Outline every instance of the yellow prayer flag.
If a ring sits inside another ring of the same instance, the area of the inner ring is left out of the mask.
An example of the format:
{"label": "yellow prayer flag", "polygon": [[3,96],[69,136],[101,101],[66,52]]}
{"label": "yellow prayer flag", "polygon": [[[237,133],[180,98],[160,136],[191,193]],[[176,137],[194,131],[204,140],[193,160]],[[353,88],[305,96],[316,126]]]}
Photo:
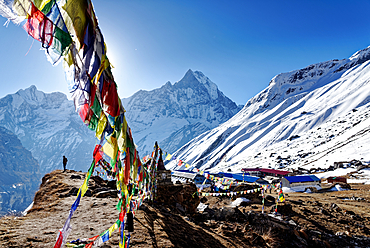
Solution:
{"label": "yellow prayer flag", "polygon": [[117,223],[115,223],[109,228],[108,232],[109,230],[109,238],[113,232],[117,229],[119,228],[117,227],[119,227]]}
{"label": "yellow prayer flag", "polygon": [[127,186],[122,183],[123,179],[122,179],[124,176],[124,170],[122,166],[119,170],[118,174],[119,178],[119,180],[117,184],[117,190],[121,190],[123,193],[123,185],[125,186]]}
{"label": "yellow prayer flag", "polygon": [[137,163],[138,159],[137,158],[134,162],[133,174],[132,177],[133,181],[137,181],[136,180],[138,169],[138,161]]}
{"label": "yellow prayer flag", "polygon": [[[126,152],[126,132],[125,130],[124,125],[123,123],[120,134],[117,141],[119,149],[121,152],[122,154],[125,150]],[[127,124],[126,122],[126,126],[127,128]]]}
{"label": "yellow prayer flag", "polygon": [[102,149],[103,151],[103,152],[111,158],[113,158],[114,151],[111,145],[107,142],[103,145]]}
{"label": "yellow prayer flag", "polygon": [[68,67],[71,67],[74,63],[72,51],[72,49],[70,49],[68,53],[64,58],[64,61],[67,63],[63,64],[63,66],[65,71],[72,70]]}
{"label": "yellow prayer flag", "polygon": [[118,153],[118,146],[117,139],[115,137],[111,137],[111,143],[113,150],[113,155],[112,159],[115,161],[116,161]]}
{"label": "yellow prayer flag", "polygon": [[101,139],[102,133],[103,133],[105,128],[107,124],[107,120],[106,116],[103,112],[102,110],[101,113],[98,123],[96,131],[96,136],[100,141]]}
{"label": "yellow prayer flag", "polygon": [[81,191],[81,198],[83,197],[86,192],[88,188],[88,179],[90,178],[89,173],[88,171],[84,181],[83,185],[80,187],[78,192],[77,195],[78,196]]}
{"label": "yellow prayer flag", "polygon": [[73,26],[73,28],[79,41],[79,45],[78,49],[81,48],[84,40],[85,31],[87,26],[86,9],[88,8],[86,0],[68,0],[64,6],[62,6],[62,9],[66,11],[70,19],[69,21],[65,16],[64,17],[65,23],[69,31],[71,32]]}
{"label": "yellow prayer flag", "polygon": [[126,198],[128,194],[128,192],[127,185],[123,183],[123,176],[121,179],[122,185],[121,189],[122,187],[122,192],[124,193],[125,197]]}
{"label": "yellow prayer flag", "polygon": [[122,125],[123,130],[121,131],[124,131],[126,134],[128,125],[125,117],[124,115],[123,120],[123,127]]}
{"label": "yellow prayer flag", "polygon": [[168,154],[165,159],[166,160],[170,160],[172,157],[172,155],[170,154]]}
{"label": "yellow prayer flag", "polygon": [[[100,80],[101,75],[103,72],[104,71],[110,66],[110,63],[108,57],[106,56],[106,45],[105,47],[104,45],[105,51],[105,53],[102,55],[101,64],[97,74],[93,80],[95,80],[95,84],[98,84],[99,78]],[[103,44],[105,45],[105,43]]]}

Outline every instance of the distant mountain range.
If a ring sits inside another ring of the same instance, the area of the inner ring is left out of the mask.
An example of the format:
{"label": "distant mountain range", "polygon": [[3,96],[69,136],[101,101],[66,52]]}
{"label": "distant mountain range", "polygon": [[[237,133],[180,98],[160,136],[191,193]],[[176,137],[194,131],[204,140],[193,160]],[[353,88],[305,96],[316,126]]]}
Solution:
{"label": "distant mountain range", "polygon": [[[299,168],[297,167],[320,168],[328,167],[336,161],[363,160],[370,160],[370,151],[368,147],[370,136],[370,47],[354,53],[349,59],[335,60],[314,64],[302,69],[280,74],[274,77],[270,82],[268,87],[247,102],[243,109],[229,120],[215,128],[204,133],[189,142],[172,155],[202,170],[219,171],[224,171],[228,169],[238,172],[244,167]],[[171,161],[166,167],[172,169],[178,168],[175,161]]]}
{"label": "distant mountain range", "polygon": [[[215,84],[200,72],[194,72],[189,70],[181,80],[173,85],[169,82],[160,88],[149,91],[139,91],[129,98],[121,99],[126,110],[126,117],[131,128],[135,142],[142,157],[151,152],[155,141],[158,141],[162,149],[168,152],[173,152],[193,138],[202,133],[213,128],[226,121],[242,108],[221,93]],[[41,174],[57,169],[62,169],[62,156],[66,156],[68,160],[67,169],[87,171],[92,159],[92,154],[96,141],[94,133],[85,126],[74,109],[73,103],[63,94],[58,92],[47,94],[39,90],[34,86],[24,89],[0,99],[0,125],[17,135],[25,148],[29,150],[39,163]]]}
{"label": "distant mountain range", "polygon": [[23,211],[33,200],[34,194],[37,190],[41,181],[41,176],[38,163],[31,153],[23,147],[19,139],[11,132],[5,128],[0,127],[0,216],[16,210],[17,211]]}
{"label": "distant mountain range", "polygon": [[[140,91],[122,101],[126,111],[126,117],[133,133],[133,137],[142,157],[151,152],[156,140],[163,150],[188,163],[203,170],[222,171],[229,169],[237,171],[244,167],[296,168],[301,167],[327,167],[339,160],[370,159],[366,141],[370,140],[368,129],[370,125],[369,113],[370,91],[370,47],[357,52],[348,59],[335,60],[314,64],[302,69],[280,74],[272,79],[267,88],[248,101],[242,109],[223,94],[211,80],[200,72],[189,70],[181,80],[173,84],[169,82],[160,88],[149,91]],[[66,154],[68,161],[67,168],[86,171],[92,159],[92,152],[96,142],[93,132],[83,125],[71,102],[61,93],[45,94],[33,86],[0,99],[0,125],[17,135],[26,149],[30,150],[40,165],[40,172],[44,173],[62,167],[62,156]],[[172,169],[177,168],[175,160],[166,165]]]}

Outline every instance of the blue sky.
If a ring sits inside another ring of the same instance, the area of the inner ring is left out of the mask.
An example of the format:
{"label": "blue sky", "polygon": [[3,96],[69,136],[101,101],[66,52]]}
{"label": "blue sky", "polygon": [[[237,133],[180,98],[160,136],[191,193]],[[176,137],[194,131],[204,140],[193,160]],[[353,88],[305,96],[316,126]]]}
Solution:
{"label": "blue sky", "polygon": [[[268,86],[269,82],[276,74],[302,68],[314,63],[335,59],[347,58],[357,51],[370,45],[370,1],[318,1],[314,0],[302,1],[193,0],[180,1],[172,0],[98,0],[92,1],[107,45],[109,59],[114,67],[113,72],[119,91],[120,97],[128,97],[140,89],[149,90],[160,87],[168,81],[174,83],[182,78],[188,69],[201,71],[215,83],[223,93],[238,104],[244,104],[252,97]],[[54,67],[47,61],[38,41],[33,41],[22,28],[11,23],[6,27],[1,25],[7,20],[0,16],[0,67],[1,77],[0,98],[35,84],[39,90],[46,92],[62,91],[70,97],[61,64]]]}

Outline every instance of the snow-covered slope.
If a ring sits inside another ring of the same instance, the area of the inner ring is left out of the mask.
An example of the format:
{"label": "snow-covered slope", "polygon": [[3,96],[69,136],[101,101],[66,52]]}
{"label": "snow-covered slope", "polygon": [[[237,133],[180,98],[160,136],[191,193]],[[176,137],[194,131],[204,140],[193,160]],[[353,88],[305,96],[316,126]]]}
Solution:
{"label": "snow-covered slope", "polygon": [[37,159],[40,165],[40,172],[45,173],[55,169],[62,169],[62,158],[64,154],[68,159],[67,169],[81,170],[86,171],[92,160],[92,153],[96,141],[93,134],[82,122],[79,116],[74,110],[73,102],[68,100],[64,94],[60,93],[54,93],[46,94],[37,90],[34,85],[24,90],[20,90],[14,94],[8,95],[0,100],[0,126],[3,126],[12,131],[21,141],[24,147],[32,152],[33,157]]}
{"label": "snow-covered slope", "polygon": [[173,152],[193,138],[208,130],[213,128],[226,121],[238,112],[241,108],[223,94],[211,80],[202,73],[197,71],[188,70],[184,77],[173,85],[169,81],[160,88],[149,91],[142,90],[127,98],[121,100],[126,110],[126,118],[132,130],[134,139],[141,156],[145,156],[152,151],[155,141],[158,141],[159,145],[164,151]]}
{"label": "snow-covered slope", "polygon": [[[248,101],[242,110],[228,121],[190,141],[173,155],[180,159],[201,169],[209,169],[213,171],[223,171],[229,168],[234,171],[239,171],[244,167],[269,167],[273,168],[318,167],[328,167],[336,161],[345,161],[353,159],[361,159],[370,160],[370,151],[367,144],[370,138],[369,128],[370,74],[370,47],[356,53],[348,59],[328,61],[311,65],[303,69],[280,74],[274,77],[267,88]],[[175,168],[175,161],[171,161],[166,168]]]}

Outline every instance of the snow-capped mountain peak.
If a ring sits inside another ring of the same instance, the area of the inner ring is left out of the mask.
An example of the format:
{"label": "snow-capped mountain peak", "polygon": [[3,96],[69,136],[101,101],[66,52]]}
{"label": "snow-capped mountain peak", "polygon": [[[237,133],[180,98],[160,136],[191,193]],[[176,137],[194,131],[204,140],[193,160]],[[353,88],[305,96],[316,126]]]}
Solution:
{"label": "snow-capped mountain peak", "polygon": [[56,103],[60,104],[62,102],[67,101],[67,96],[62,93],[58,92],[56,92],[49,94],[48,95],[41,91],[37,89],[36,85],[31,85],[31,86],[25,89],[21,89],[16,92],[15,94],[11,94],[12,100],[12,106],[16,109],[24,103],[32,105],[37,106],[44,104],[48,104],[52,102],[55,104]]}
{"label": "snow-capped mountain peak", "polygon": [[129,98],[121,99],[126,111],[126,117],[131,126],[134,137],[139,150],[143,156],[150,152],[153,146],[153,142],[158,141],[163,150],[171,153],[191,139],[204,132],[226,121],[241,109],[241,108],[224,95],[212,81],[202,73],[198,71],[193,71],[189,69],[181,80],[173,84],[168,82],[160,88],[149,91],[139,91]]}
{"label": "snow-capped mountain peak", "polygon": [[30,104],[34,105],[38,105],[41,101],[43,101],[45,97],[43,92],[37,90],[36,86],[34,85],[33,85],[28,88],[24,90],[22,89],[16,92],[17,93],[12,95],[13,100],[12,105],[16,108],[22,104],[25,101]]}
{"label": "snow-capped mountain peak", "polygon": [[216,100],[219,96],[219,91],[217,85],[214,83],[200,71],[194,71],[194,72],[190,69],[186,72],[185,76],[178,82],[174,84],[177,85],[177,84],[182,87],[190,86],[194,84],[199,84],[199,83],[205,87],[208,93],[212,100]]}

